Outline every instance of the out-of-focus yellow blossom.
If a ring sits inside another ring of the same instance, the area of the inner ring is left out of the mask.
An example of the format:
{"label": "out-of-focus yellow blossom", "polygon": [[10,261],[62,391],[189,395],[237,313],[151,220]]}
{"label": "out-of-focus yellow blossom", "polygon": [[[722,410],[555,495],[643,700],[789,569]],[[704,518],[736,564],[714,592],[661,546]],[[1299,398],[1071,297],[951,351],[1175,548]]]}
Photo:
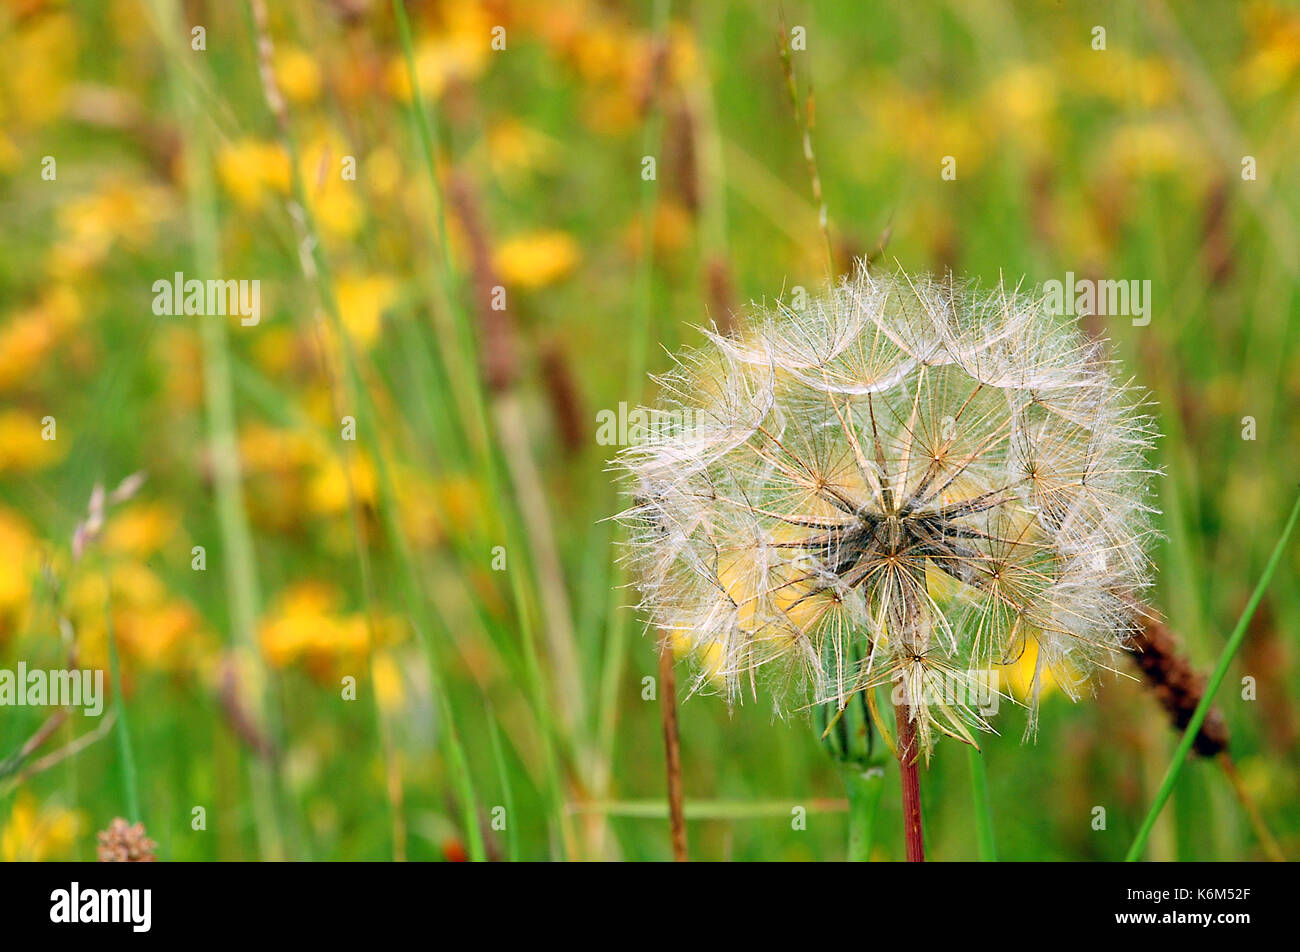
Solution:
{"label": "out-of-focus yellow blossom", "polygon": [[1108,242],[1097,221],[1095,208],[1078,193],[1070,192],[1060,194],[1060,217],[1058,231],[1063,244],[1062,251],[1071,254],[1071,259],[1083,262],[1097,262],[1105,260],[1109,252]]}
{"label": "out-of-focus yellow blossom", "polygon": [[701,58],[695,31],[692,27],[684,23],[675,22],[670,25],[667,76],[672,83],[678,86],[686,86],[702,78]]}
{"label": "out-of-focus yellow blossom", "polygon": [[101,264],[115,245],[121,244],[129,248],[144,248],[152,239],[155,227],[171,213],[172,197],[169,189],[145,183],[113,179],[91,194],[74,199],[60,208],[57,217],[61,234],[49,252],[49,271],[55,278],[72,279]]}
{"label": "out-of-focus yellow blossom", "polygon": [[[994,668],[999,677],[999,682],[995,686],[1004,694],[1008,693],[1019,701],[1027,702],[1032,698],[1034,689],[1033,681],[1038,659],[1039,649],[1037,640],[1031,637],[1026,639],[1024,650],[1018,658],[1005,665],[999,665]],[[1038,694],[1040,698],[1045,697],[1057,688],[1057,682],[1051,671],[1045,666],[1038,673],[1039,679]]]}
{"label": "out-of-focus yellow blossom", "polygon": [[124,653],[149,668],[171,670],[187,666],[194,657],[211,648],[207,640],[199,638],[201,621],[194,608],[188,604],[171,598],[159,604],[136,608],[127,608],[119,614],[115,612],[115,622],[121,629],[120,634],[115,630]]}
{"label": "out-of-focus yellow blossom", "polygon": [[6,39],[5,68],[0,71],[0,128],[43,124],[60,115],[64,107],[77,58],[79,43],[73,16],[63,12],[52,12],[33,15],[16,24]]}
{"label": "out-of-focus yellow blossom", "polygon": [[251,517],[259,525],[278,531],[289,531],[301,528],[310,514],[307,485],[313,469],[327,455],[327,451],[313,432],[302,428],[280,428],[261,423],[251,423],[240,429],[239,446],[244,470],[250,480],[249,491],[246,498]]}
{"label": "out-of-focus yellow blossom", "polygon": [[65,457],[68,443],[67,439],[44,439],[42,433],[44,425],[39,418],[20,410],[2,410],[0,414],[0,474],[9,471],[29,471],[41,469]]}
{"label": "out-of-focus yellow blossom", "polygon": [[21,152],[12,140],[0,129],[0,173],[10,173],[18,166],[22,156]]}
{"label": "out-of-focus yellow blossom", "polygon": [[442,531],[439,508],[443,503],[437,486],[422,473],[403,466],[396,471],[394,482],[394,492],[403,527],[412,543],[421,547],[429,546],[441,539]]}
{"label": "out-of-focus yellow blossom", "polygon": [[320,67],[312,56],[299,47],[293,46],[277,46],[274,66],[274,70],[280,89],[288,101],[296,103],[309,103],[315,101],[319,96],[322,84],[322,77]]}
{"label": "out-of-focus yellow blossom", "polygon": [[463,530],[481,523],[484,515],[484,499],[482,487],[476,480],[466,476],[454,477],[443,479],[438,485],[437,492],[441,508],[448,526]]}
{"label": "out-of-focus yellow blossom", "polygon": [[904,84],[894,74],[879,72],[871,76],[867,84],[877,91],[870,99],[868,107],[874,130],[875,150],[882,156],[893,156],[924,164],[938,174],[943,156],[955,157],[958,177],[965,177],[979,168],[989,147],[989,137],[978,116],[966,106],[945,106],[935,94],[919,91]]}
{"label": "out-of-focus yellow blossom", "polygon": [[586,97],[582,113],[584,120],[593,130],[608,136],[625,135],[637,127],[640,117],[637,104],[629,91],[621,88],[598,89]]}
{"label": "out-of-focus yellow blossom", "polygon": [[568,8],[563,15],[557,10],[546,9],[530,26],[547,41],[560,59],[572,68],[586,90],[582,106],[582,118],[593,129],[607,135],[623,135],[637,128],[651,85],[650,78],[653,71],[660,70],[667,83],[680,83],[694,76],[698,69],[698,56],[686,27],[674,27],[665,62],[659,60],[664,51],[652,36],[630,30],[626,24],[608,16],[598,9]]}
{"label": "out-of-focus yellow blossom", "polygon": [[[314,379],[306,381],[299,393],[299,404],[305,416],[314,421],[321,427],[341,435],[341,422],[338,413],[335,390],[325,378],[318,376]],[[327,447],[317,436],[318,458],[322,459],[335,453],[339,447],[333,442]],[[312,348],[314,366],[319,366],[319,355],[315,350],[319,341],[319,335],[311,330],[309,339],[302,345]],[[383,393],[375,395],[376,412],[383,413]],[[328,318],[320,313],[315,319],[318,326],[324,325]]]}
{"label": "out-of-focus yellow blossom", "polygon": [[674,631],[671,636],[673,656],[675,660],[694,660],[698,666],[698,670],[709,680],[721,685],[725,680],[722,674],[723,653],[721,645],[716,642],[711,642],[703,646],[693,646],[688,632]]}
{"label": "out-of-focus yellow blossom", "polygon": [[20,629],[31,598],[33,573],[37,571],[38,552],[34,535],[18,514],[0,507],[0,565],[5,567],[0,573],[0,644],[11,637]]}
{"label": "out-of-focus yellow blossom", "polygon": [[80,321],[82,310],[78,296],[69,286],[61,284],[51,288],[40,302],[13,315],[0,328],[0,389],[8,389],[34,371],[65,334]]}
{"label": "out-of-focus yellow blossom", "polygon": [[113,512],[104,530],[103,545],[107,551],[129,555],[141,559],[145,559],[157,552],[174,537],[180,523],[180,516],[174,507],[165,503],[143,502],[133,504],[127,508]]}
{"label": "out-of-focus yellow blossom", "polygon": [[[992,684],[993,688],[1003,694],[1009,694],[1020,701],[1028,701],[1032,695],[1033,681],[1038,654],[1038,643],[1031,637],[1026,639],[1026,646],[1020,657],[1005,665],[995,665],[992,672],[998,677]],[[926,573],[927,590],[936,603],[943,605],[961,596],[962,584],[952,577],[927,562]],[[1038,694],[1040,698],[1050,693],[1057,685],[1050,671],[1045,668],[1039,675],[1040,684]]]}
{"label": "out-of-focus yellow blossom", "polygon": [[691,213],[677,201],[663,200],[657,205],[653,225],[653,238],[657,252],[671,252],[681,249],[690,239],[693,230],[692,226],[693,218]]}
{"label": "out-of-focus yellow blossom", "polygon": [[1293,9],[1288,10],[1272,3],[1255,3],[1246,7],[1246,23],[1251,36],[1251,52],[1235,77],[1237,87],[1247,96],[1262,97],[1278,91],[1300,74],[1300,12]]}
{"label": "out-of-focus yellow blossom", "polygon": [[984,109],[994,128],[1003,133],[1015,136],[1024,143],[1040,143],[1044,137],[1045,125],[1050,119],[1055,109],[1057,97],[1055,76],[1049,67],[1039,64],[1019,64],[1003,72],[991,82],[984,94]]}
{"label": "out-of-focus yellow blossom", "polygon": [[191,325],[176,324],[171,326],[160,326],[155,332],[155,343],[158,365],[164,368],[164,391],[167,404],[178,412],[191,411],[199,406],[203,398],[203,380],[199,336]]}
{"label": "out-of-focus yellow blossom", "polygon": [[352,340],[364,347],[370,347],[379,337],[383,312],[391,306],[397,297],[397,283],[392,277],[384,275],[357,275],[340,278],[337,284],[336,295],[342,320]]}
{"label": "out-of-focus yellow blossom", "polygon": [[384,713],[391,714],[398,712],[405,705],[406,695],[401,669],[390,651],[381,650],[375,653],[372,664],[372,673],[376,698],[380,708]]}
{"label": "out-of-focus yellow blossom", "polygon": [[24,790],[19,792],[10,810],[8,820],[0,834],[0,860],[7,862],[37,862],[70,858],[73,848],[87,826],[85,815],[81,812],[53,804],[39,804],[29,792]]}
{"label": "out-of-focus yellow blossom", "polygon": [[300,661],[318,678],[330,676],[341,666],[359,666],[367,651],[368,635],[366,618],[360,613],[342,614],[338,612],[339,594],[333,587],[320,582],[310,581],[297,584],[282,592],[260,626],[260,641],[266,657],[273,666],[281,668]]}
{"label": "out-of-focus yellow blossom", "polygon": [[1128,177],[1200,170],[1204,165],[1203,151],[1198,145],[1197,138],[1184,123],[1174,120],[1155,120],[1128,124],[1114,130],[1102,149],[1102,163],[1105,168]]}
{"label": "out-of-focus yellow blossom", "polygon": [[299,166],[307,199],[316,222],[324,236],[348,239],[356,235],[363,221],[364,207],[358,191],[358,181],[343,178],[343,157],[355,153],[339,138],[330,132],[312,141],[302,150]]}
{"label": "out-of-focus yellow blossom", "polygon": [[145,53],[157,53],[157,38],[148,30],[141,29],[141,25],[148,22],[153,12],[149,5],[152,0],[110,0],[108,7],[108,19],[114,45],[126,58],[126,62],[141,62]]}
{"label": "out-of-focus yellow blossom", "polygon": [[1111,48],[1104,51],[1096,51],[1083,47],[1074,50],[1064,74],[1072,78],[1078,90],[1084,94],[1098,97],[1119,105],[1145,109],[1152,109],[1169,103],[1178,91],[1177,79],[1169,62],[1156,56],[1139,56],[1123,48]]}
{"label": "out-of-focus yellow blossom", "polygon": [[218,177],[225,190],[244,208],[257,209],[269,193],[287,196],[291,187],[291,167],[288,155],[279,144],[246,138],[226,144],[218,151],[216,164]]}
{"label": "out-of-focus yellow blossom", "polygon": [[503,281],[509,286],[523,288],[539,288],[553,283],[568,275],[578,263],[581,251],[575,239],[565,231],[549,230],[518,235],[503,242],[495,253],[495,266]]}
{"label": "out-of-focus yellow blossom", "polygon": [[281,472],[309,465],[320,458],[321,450],[316,441],[310,434],[300,429],[284,429],[261,423],[250,423],[241,428],[238,444],[241,460],[245,470],[251,472]]}
{"label": "out-of-focus yellow blossom", "polygon": [[[161,579],[146,566],[134,561],[117,561],[109,569],[114,634],[124,656],[150,668],[175,671],[190,668],[200,663],[213,646],[210,639],[202,630],[200,618],[192,606],[170,594]],[[94,570],[78,576],[69,587],[70,616],[77,635],[80,664],[87,667],[105,667],[108,663],[107,636],[105,613],[109,604],[103,572]]]}
{"label": "out-of-focus yellow blossom", "polygon": [[336,454],[331,454],[323,460],[311,479],[308,488],[308,505],[312,511],[323,515],[348,513],[351,498],[350,491],[355,493],[359,504],[372,505],[375,499],[376,479],[374,468],[368,458],[356,452],[346,468]]}
{"label": "out-of-focus yellow blossom", "polygon": [[559,144],[549,137],[510,117],[495,124],[489,130],[487,136],[487,146],[489,158],[495,177],[508,179],[532,171],[551,167],[561,151]]}
{"label": "out-of-focus yellow blossom", "polygon": [[[422,96],[431,99],[439,97],[452,79],[473,80],[482,74],[492,52],[490,48],[491,29],[495,25],[485,9],[471,3],[457,3],[444,8],[445,26],[431,35],[417,37],[414,47],[415,70]],[[390,61],[386,73],[386,83],[390,95],[402,102],[411,101],[411,90],[405,57],[399,54]]]}
{"label": "out-of-focus yellow blossom", "polygon": [[382,198],[391,198],[396,194],[403,181],[403,169],[401,159],[395,150],[387,146],[378,146],[365,159],[365,180],[372,194]]}
{"label": "out-of-focus yellow blossom", "polygon": [[635,60],[633,35],[619,24],[596,20],[575,39],[569,49],[574,66],[582,79],[590,83],[599,83],[626,79]]}
{"label": "out-of-focus yellow blossom", "polygon": [[263,324],[251,344],[251,348],[257,365],[265,372],[269,379],[282,379],[290,375],[300,355],[295,329],[284,325],[271,325]]}

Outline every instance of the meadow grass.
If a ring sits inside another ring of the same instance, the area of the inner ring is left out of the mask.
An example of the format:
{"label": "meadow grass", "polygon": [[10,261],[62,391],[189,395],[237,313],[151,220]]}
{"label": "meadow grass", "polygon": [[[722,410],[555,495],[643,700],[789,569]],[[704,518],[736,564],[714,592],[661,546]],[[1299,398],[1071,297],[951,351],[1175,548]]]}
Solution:
{"label": "meadow grass", "polygon": [[[114,740],[77,713],[29,752],[46,712],[13,708],[1,718],[0,858],[93,858],[95,833],[117,815],[145,820],[163,858],[666,859],[672,855],[660,707],[644,680],[658,677],[659,633],[643,631],[609,517],[623,505],[606,463],[619,447],[596,445],[595,411],[655,399],[650,373],[750,300],[784,300],[879,246],[910,271],[954,269],[981,279],[1150,278],[1156,291],[1152,322],[1088,317],[1155,402],[1160,427],[1156,606],[1210,684],[1182,740],[1122,658],[1091,700],[1045,696],[1035,740],[1021,744],[1025,713],[1007,710],[979,754],[944,744],[922,776],[928,855],[989,860],[1251,859],[1265,854],[1232,782],[1246,789],[1286,857],[1300,852],[1296,554],[1289,542],[1299,441],[1296,271],[1300,68],[1285,67],[1295,12],[1217,2],[1190,12],[1156,3],[1107,14],[1107,50],[1089,48],[1095,12],[1025,3],[786,7],[783,27],[807,30],[783,72],[776,15],[756,3],[583,5],[571,18],[537,4],[505,4],[506,50],[490,50],[493,6],[373,2],[355,24],[324,3],[199,5],[207,50],[191,49],[192,7],[168,0],[119,0],[1,15],[0,50],[31,67],[0,88],[0,205],[8,225],[0,243],[0,668],[64,658],[57,620],[66,613],[87,664],[111,665]],[[808,718],[775,719],[762,697],[733,709],[707,693],[680,700],[681,775],[692,859],[902,858],[897,768],[849,793]],[[151,282],[191,268],[196,276],[261,277],[266,308],[261,325],[149,314]],[[94,557],[73,565],[67,547],[92,486],[147,469],[143,493],[110,514]],[[499,387],[483,371],[495,352],[476,284],[475,237],[509,298],[502,320],[515,372]],[[1187,751],[1211,698],[1227,720],[1238,779]],[[60,428],[51,456],[31,434],[48,412]],[[344,154],[357,157],[357,180],[338,179]],[[56,181],[38,178],[44,155],[58,157]],[[811,188],[804,131],[815,152],[818,195]],[[190,569],[193,545],[207,547],[207,571]],[[473,199],[480,237],[454,197]],[[341,417],[355,417],[357,440],[340,439]],[[579,443],[565,442],[566,413],[579,422]],[[940,177],[943,156],[956,156],[957,180]],[[356,678],[357,703],[342,698],[342,678]],[[58,44],[105,55],[60,58]],[[548,250],[557,232],[577,253]]]}

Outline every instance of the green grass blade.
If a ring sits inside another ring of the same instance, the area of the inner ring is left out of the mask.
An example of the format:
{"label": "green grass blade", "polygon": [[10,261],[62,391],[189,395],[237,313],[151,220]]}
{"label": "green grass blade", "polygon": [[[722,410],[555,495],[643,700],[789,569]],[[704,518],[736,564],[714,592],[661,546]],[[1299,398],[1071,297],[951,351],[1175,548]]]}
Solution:
{"label": "green grass blade", "polygon": [[971,777],[972,791],[979,859],[983,862],[996,862],[997,860],[986,767],[982,752],[973,747],[968,747]]}
{"label": "green grass blade", "polygon": [[501,786],[506,818],[507,846],[507,855],[510,862],[518,862],[518,818],[515,813],[513,794],[500,735],[500,728],[493,712],[489,711],[489,724],[491,744]]}
{"label": "green grass blade", "polygon": [[111,583],[106,566],[104,573],[105,591],[105,620],[110,670],[117,720],[115,729],[120,759],[127,819],[130,823],[143,822],[138,791],[138,779],[122,682],[118,649],[112,614]]}
{"label": "green grass blade", "polygon": [[1193,744],[1234,657],[1244,640],[1247,628],[1277,567],[1300,514],[1300,496],[1298,496],[1285,526],[1260,579],[1221,655],[1200,702],[1187,726],[1153,803],[1126,856],[1126,861],[1133,862],[1139,858],[1156,821],[1173,790]]}
{"label": "green grass blade", "polygon": [[849,831],[847,859],[854,862],[869,862],[879,805],[883,796],[885,771],[881,765],[874,765],[864,770],[858,765],[846,765],[842,772],[848,794],[849,808]]}

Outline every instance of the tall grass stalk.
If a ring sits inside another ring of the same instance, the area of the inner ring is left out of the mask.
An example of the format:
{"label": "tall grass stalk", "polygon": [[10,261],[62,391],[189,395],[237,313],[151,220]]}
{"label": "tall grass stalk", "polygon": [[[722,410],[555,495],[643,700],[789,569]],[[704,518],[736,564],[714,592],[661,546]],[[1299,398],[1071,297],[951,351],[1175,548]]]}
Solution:
{"label": "tall grass stalk", "polygon": [[138,779],[125,698],[115,629],[113,623],[111,581],[106,565],[104,571],[105,597],[105,625],[116,720],[116,731],[127,820],[133,823],[143,821],[138,790]]}
{"label": "tall grass stalk", "polygon": [[[626,667],[631,611],[624,603],[629,577],[626,566],[617,560],[613,566],[608,628],[601,666],[597,720],[597,745],[603,756],[604,769],[594,786],[594,795],[598,800],[607,797],[612,787],[612,775],[618,719],[618,701]],[[653,312],[653,257],[654,217],[657,200],[657,180],[642,179],[639,209],[640,223],[640,256],[637,263],[633,317],[624,392],[631,404],[642,391],[647,368],[646,353]],[[662,129],[662,115],[656,76],[650,89],[642,141],[642,156],[653,155],[659,148]],[[655,37],[665,36],[670,9],[669,0],[655,0],[650,30]]]}
{"label": "tall grass stalk", "polygon": [[869,861],[880,803],[883,796],[885,772],[882,766],[872,765],[865,769],[846,764],[841,771],[848,795],[849,809],[849,832],[847,859],[854,862]]}
{"label": "tall grass stalk", "polygon": [[506,822],[507,857],[509,861],[516,862],[519,858],[518,829],[519,819],[515,812],[515,803],[507,765],[505,760],[499,725],[493,711],[489,709],[489,729],[492,749],[502,793]]}
{"label": "tall grass stalk", "polygon": [[[497,513],[503,525],[507,549],[518,561],[528,547],[517,525],[498,468],[492,443],[486,398],[479,376],[479,361],[469,317],[455,295],[455,274],[450,255],[446,217],[446,204],[436,165],[438,146],[436,127],[430,122],[418,81],[412,37],[404,0],[392,0],[410,88],[412,114],[426,172],[434,200],[440,268],[434,268],[438,312],[451,316],[460,353],[462,411],[474,424],[472,435],[492,498],[502,502]],[[547,773],[547,787],[552,793],[552,808],[568,851],[573,849],[568,816],[563,808],[563,796],[554,736],[558,722],[552,710],[552,702],[545,685],[521,573],[511,571],[511,590],[515,601],[532,696],[540,724],[544,766]],[[562,703],[579,703],[581,692],[575,683],[567,691],[561,690],[556,700]],[[444,361],[448,366],[458,366],[454,361]]]}
{"label": "tall grass stalk", "polygon": [[996,862],[997,858],[986,768],[981,750],[969,745],[968,751],[971,779],[972,797],[975,819],[975,826],[979,859],[984,862]]}
{"label": "tall grass stalk", "polygon": [[[377,422],[379,416],[362,378],[348,331],[342,321],[335,294],[332,272],[313,220],[302,175],[296,143],[281,94],[277,88],[271,65],[274,50],[268,33],[267,14],[263,0],[249,0],[264,95],[277,123],[289,160],[293,196],[297,206],[289,209],[297,231],[305,275],[313,283],[339,346],[345,369],[343,380],[349,405],[356,407],[358,419]],[[420,591],[411,553],[397,513],[396,496],[381,437],[376,432],[373,447],[378,487],[378,508],[400,568],[399,579],[412,622],[425,653],[430,673],[431,687],[444,722],[439,736],[444,745],[449,774],[456,788],[463,813],[464,833],[471,859],[480,861],[486,858],[475,789],[446,688],[432,635],[433,618]]]}
{"label": "tall grass stalk", "polygon": [[[218,318],[200,320],[204,390],[222,544],[222,557],[234,647],[240,662],[239,671],[251,681],[253,712],[271,736],[274,749],[281,749],[282,734],[274,701],[274,686],[268,677],[256,640],[256,622],[259,600],[256,558],[243,498],[226,325]],[[198,111],[196,80],[175,46],[182,34],[174,5],[161,0],[152,2],[160,41],[168,53],[174,100],[184,129],[187,198],[197,267],[201,274],[221,274],[215,197],[210,165],[210,154]],[[248,769],[260,852],[264,859],[285,859],[284,839],[281,827],[278,763],[268,764],[241,748]]]}
{"label": "tall grass stalk", "polygon": [[1203,696],[1186,728],[1155,798],[1126,856],[1126,861],[1132,862],[1139,859],[1154,825],[1174,789],[1194,742],[1232,661],[1244,640],[1247,628],[1280,562],[1300,513],[1300,495],[1293,506],[1282,533],[1248,602],[1221,654],[1215,669],[1208,682]]}

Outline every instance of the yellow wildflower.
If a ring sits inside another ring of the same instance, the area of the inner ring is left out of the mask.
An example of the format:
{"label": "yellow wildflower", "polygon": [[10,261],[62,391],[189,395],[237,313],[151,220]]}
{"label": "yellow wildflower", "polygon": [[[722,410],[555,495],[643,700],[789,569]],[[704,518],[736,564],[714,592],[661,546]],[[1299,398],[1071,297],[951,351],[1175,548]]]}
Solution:
{"label": "yellow wildflower", "polygon": [[406,694],[400,667],[390,651],[376,651],[372,664],[372,674],[376,698],[381,710],[390,714],[397,712],[404,706]]}
{"label": "yellow wildflower", "polygon": [[392,277],[381,275],[363,275],[340,278],[337,285],[336,296],[342,320],[353,341],[365,347],[371,346],[379,336],[383,312],[393,304],[397,295],[397,284]]}
{"label": "yellow wildflower", "polygon": [[[436,35],[417,38],[414,49],[415,71],[422,96],[431,99],[439,97],[452,79],[473,80],[483,73],[491,52],[489,43],[492,24],[486,12],[473,4],[454,4],[446,9],[447,22],[444,30]],[[402,102],[411,101],[411,90],[407,66],[404,55],[399,55],[389,62],[385,78],[390,95]]]}
{"label": "yellow wildflower", "polygon": [[275,75],[281,90],[288,101],[296,103],[307,103],[315,101],[319,96],[322,84],[321,70],[313,57],[301,48],[295,46],[277,47],[274,68]]}
{"label": "yellow wildflower", "polygon": [[1203,165],[1202,153],[1196,137],[1186,125],[1178,121],[1153,120],[1128,124],[1116,129],[1110,136],[1103,149],[1103,162],[1106,167],[1127,176],[1135,176],[1181,172],[1200,169]]}
{"label": "yellow wildflower", "polygon": [[346,469],[337,455],[331,455],[322,460],[308,486],[309,504],[312,511],[322,514],[341,514],[347,512],[350,504],[350,492],[354,492],[359,502],[364,505],[374,503],[376,488],[376,478],[373,466],[366,457],[355,453]]}
{"label": "yellow wildflower", "polygon": [[495,256],[495,266],[507,285],[523,288],[539,288],[556,282],[569,274],[579,262],[580,251],[576,240],[566,232],[553,230],[528,233],[511,238],[502,243]]}
{"label": "yellow wildflower", "polygon": [[366,652],[368,640],[366,620],[361,614],[338,614],[339,594],[335,588],[320,582],[310,581],[294,585],[281,594],[260,628],[260,641],[267,659],[273,666],[282,668],[299,661],[304,662],[313,675],[322,678],[332,673],[339,663],[358,665]]}
{"label": "yellow wildflower", "polygon": [[130,555],[143,560],[160,550],[175,534],[180,524],[180,516],[173,506],[161,503],[146,502],[133,505],[112,515],[105,529],[103,544],[107,551]]}
{"label": "yellow wildflower", "polygon": [[0,564],[6,568],[0,574],[0,642],[10,636],[20,627],[21,619],[30,602],[33,573],[36,569],[36,539],[24,521],[14,512],[0,507]]}
{"label": "yellow wildflower", "polygon": [[38,470],[60,460],[66,453],[66,441],[44,438],[46,423],[32,415],[20,410],[0,410],[0,472]]}
{"label": "yellow wildflower", "polygon": [[171,194],[166,188],[143,183],[114,179],[92,193],[75,198],[60,208],[57,217],[61,234],[49,252],[49,271],[57,278],[72,279],[101,264],[117,244],[137,249],[146,246],[152,238],[155,227],[170,214]]}
{"label": "yellow wildflower", "polygon": [[[124,656],[156,669],[178,670],[198,661],[212,647],[203,632],[198,614],[188,603],[171,595],[160,578],[146,566],[136,561],[117,561],[109,570],[114,635]],[[105,612],[108,605],[103,572],[92,570],[76,578],[69,588],[70,615],[78,638],[78,648],[81,665],[92,668],[108,666],[108,651]]]}
{"label": "yellow wildflower", "polygon": [[14,801],[8,820],[0,834],[0,860],[7,862],[35,862],[70,858],[72,850],[87,824],[82,812],[51,804],[39,805],[29,792],[21,791]]}
{"label": "yellow wildflower", "polygon": [[287,153],[277,144],[250,139],[241,139],[223,146],[218,152],[216,164],[218,177],[223,187],[243,208],[254,209],[259,208],[269,191],[285,196],[291,189],[291,168]]}
{"label": "yellow wildflower", "polygon": [[78,38],[73,17],[64,12],[28,17],[6,39],[5,69],[0,72],[0,125],[38,125],[56,118],[63,111],[78,54]]}
{"label": "yellow wildflower", "polygon": [[364,214],[364,207],[358,193],[357,182],[343,177],[343,160],[345,155],[354,155],[354,150],[333,133],[325,133],[302,149],[299,167],[307,197],[316,223],[324,236],[346,239],[354,237],[360,228]]}
{"label": "yellow wildflower", "polygon": [[0,330],[0,389],[8,388],[31,373],[71,327],[79,321],[82,311],[77,294],[69,286],[61,284],[52,288],[39,303],[12,316]]}

